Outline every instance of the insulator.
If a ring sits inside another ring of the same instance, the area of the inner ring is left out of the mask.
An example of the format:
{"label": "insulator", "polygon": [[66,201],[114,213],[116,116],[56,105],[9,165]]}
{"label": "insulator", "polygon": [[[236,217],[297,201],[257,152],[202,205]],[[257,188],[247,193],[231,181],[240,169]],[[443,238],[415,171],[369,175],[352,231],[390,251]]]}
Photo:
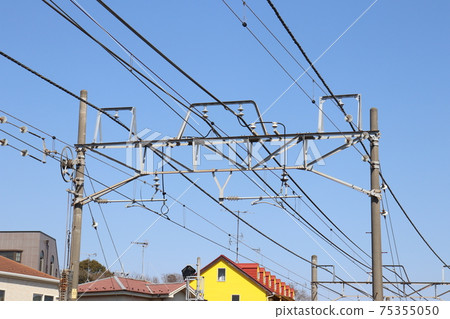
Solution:
{"label": "insulator", "polygon": [[1,139],[0,141],[0,145],[3,146],[9,145],[8,144],[8,143],[7,139]]}
{"label": "insulator", "polygon": [[22,126],[21,128],[20,126],[20,132],[23,133],[27,133],[28,132],[28,128],[26,126]]}
{"label": "insulator", "polygon": [[250,125],[250,129],[254,130],[256,128],[256,124],[255,123],[251,123]]}
{"label": "insulator", "polygon": [[154,182],[153,186],[157,189],[158,189],[160,185],[159,180],[160,180],[158,176],[156,174],[153,180],[154,180]]}
{"label": "insulator", "polygon": [[1,117],[0,118],[0,123],[3,124],[7,122],[7,117],[3,116]]}
{"label": "insulator", "polygon": [[239,112],[238,115],[240,117],[244,116],[243,110],[245,109],[241,106],[243,105],[240,105],[238,109]]}
{"label": "insulator", "polygon": [[237,196],[229,196],[225,198],[226,200],[235,201],[239,200],[239,197]]}
{"label": "insulator", "polygon": [[348,113],[345,117],[345,121],[348,122],[352,122],[353,120],[353,116],[349,114]]}
{"label": "insulator", "polygon": [[21,155],[25,157],[26,156],[28,155],[28,150],[24,149],[26,150],[22,150],[21,153]]}

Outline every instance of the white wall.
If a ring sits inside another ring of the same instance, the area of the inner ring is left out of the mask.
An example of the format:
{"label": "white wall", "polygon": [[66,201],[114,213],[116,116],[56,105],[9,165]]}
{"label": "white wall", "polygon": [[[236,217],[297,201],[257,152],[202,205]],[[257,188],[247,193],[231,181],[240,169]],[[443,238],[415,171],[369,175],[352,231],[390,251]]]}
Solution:
{"label": "white wall", "polygon": [[40,281],[23,278],[17,278],[6,276],[0,276],[0,290],[5,290],[5,301],[33,301],[33,294],[40,294],[44,295],[53,296],[55,301],[59,299],[59,283],[55,280],[57,282],[51,282],[50,280],[46,280]]}

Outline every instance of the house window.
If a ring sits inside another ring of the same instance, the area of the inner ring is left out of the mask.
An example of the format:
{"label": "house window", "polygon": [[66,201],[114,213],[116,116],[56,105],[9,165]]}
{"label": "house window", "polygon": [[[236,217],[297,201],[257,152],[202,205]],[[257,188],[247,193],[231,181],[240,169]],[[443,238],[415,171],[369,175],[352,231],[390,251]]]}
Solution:
{"label": "house window", "polygon": [[54,260],[55,258],[52,254],[50,262],[50,270],[49,274],[56,277],[56,272],[54,275],[53,271],[54,273]]}
{"label": "house window", "polygon": [[33,301],[42,301],[43,295],[41,294],[33,294]]}
{"label": "house window", "polygon": [[43,271],[44,267],[44,251],[42,250],[40,254],[39,267],[39,271]]}
{"label": "house window", "polygon": [[240,301],[240,295],[232,295],[231,301]]}
{"label": "house window", "polygon": [[5,301],[5,290],[0,290],[0,301]]}
{"label": "house window", "polygon": [[53,301],[54,299],[54,297],[52,296],[45,295],[44,297],[44,301]]}
{"label": "house window", "polygon": [[20,263],[21,261],[22,252],[20,251],[0,251],[0,256],[3,256],[12,260]]}
{"label": "house window", "polygon": [[216,280],[221,281],[225,281],[225,268],[218,268],[218,279]]}

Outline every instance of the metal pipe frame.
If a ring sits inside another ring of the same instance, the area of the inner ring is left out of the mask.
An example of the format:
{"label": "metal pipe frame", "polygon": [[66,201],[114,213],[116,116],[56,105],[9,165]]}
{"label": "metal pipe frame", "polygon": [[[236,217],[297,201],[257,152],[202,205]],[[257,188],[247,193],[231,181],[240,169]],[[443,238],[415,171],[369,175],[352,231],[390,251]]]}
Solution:
{"label": "metal pipe frame", "polygon": [[[267,135],[267,131],[262,119],[262,116],[259,109],[257,105],[254,101],[250,100],[243,100],[239,101],[227,101],[219,103],[217,102],[195,103],[190,105],[183,122],[178,133],[177,138],[178,139],[182,138],[183,135],[187,124],[191,115],[192,111],[192,109],[201,106],[214,106],[233,105],[252,104],[254,107],[256,111],[258,117],[258,121],[257,123],[261,124],[261,127],[265,135]],[[237,116],[239,115],[234,112],[233,112],[235,116],[239,117]]]}

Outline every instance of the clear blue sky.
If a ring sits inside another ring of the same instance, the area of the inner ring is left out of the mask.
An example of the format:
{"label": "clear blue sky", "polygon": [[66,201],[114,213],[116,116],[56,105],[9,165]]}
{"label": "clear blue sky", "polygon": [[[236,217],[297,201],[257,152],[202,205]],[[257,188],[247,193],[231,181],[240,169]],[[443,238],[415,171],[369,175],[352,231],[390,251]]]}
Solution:
{"label": "clear blue sky", "polygon": [[[384,176],[411,219],[439,256],[449,262],[447,193],[450,188],[449,180],[447,124],[450,115],[448,99],[450,45],[446,36],[450,31],[450,4],[446,1],[349,1],[345,3],[333,1],[273,1],[280,13],[312,61],[320,58],[315,65],[334,94],[358,93],[362,95],[364,129],[368,129],[370,107],[379,108],[380,156]],[[264,113],[264,120],[282,122],[290,133],[317,131],[317,109],[295,84],[283,95],[293,82],[233,14],[223,1],[198,1],[106,1],[110,6],[151,42],[218,98],[222,100],[254,100]],[[41,1],[0,2],[0,50],[6,53],[76,94],[86,88],[89,101],[99,107],[135,106],[138,114],[138,131],[148,128],[165,136],[176,136],[181,119],[96,44]],[[235,242],[229,243],[229,237],[185,208],[169,199],[169,217],[230,249],[217,246],[167,221],[140,208],[125,208],[124,204],[102,205],[103,216],[97,205],[91,205],[92,213],[99,226],[98,237],[93,228],[89,209],[85,209],[83,224],[82,259],[95,252],[100,262],[113,264],[117,257],[104,221],[108,226],[126,272],[136,274],[141,272],[141,247],[129,245],[145,231],[139,241],[148,240],[144,262],[145,272],[149,277],[179,271],[200,256],[204,265],[222,253],[234,259]],[[9,147],[0,147],[1,175],[0,189],[2,230],[40,230],[57,239],[62,268],[65,245],[68,185],[61,180],[58,162],[51,159],[45,164],[20,156],[19,152]],[[0,109],[70,144],[77,142],[78,101],[9,61],[0,57]],[[335,264],[338,276],[350,280],[367,280],[369,275],[315,235],[305,231],[283,211],[270,205],[251,205],[247,202],[226,202],[231,210],[250,211],[243,218],[281,244],[307,259],[316,253],[320,264]],[[326,215],[366,252],[370,254],[370,199],[365,195],[304,171],[289,172]],[[413,281],[440,281],[442,265],[419,237],[392,198],[388,196],[389,213],[388,232],[382,218],[384,264],[402,263]],[[95,2],[80,0],[79,4],[141,60],[192,103],[212,100],[158,56]],[[248,227],[240,225],[245,245],[240,245],[241,261],[246,261],[245,256],[303,285],[309,285],[310,265],[267,241]],[[170,176],[164,181],[167,193],[181,202],[226,232],[236,235],[236,219],[179,176]],[[369,188],[369,167],[351,147],[317,169],[365,188]],[[295,79],[304,72],[280,47],[241,1],[229,0],[228,4]],[[303,65],[307,64],[265,1],[247,1],[248,5]],[[76,21],[127,61],[129,57],[100,29],[69,1],[55,1]],[[88,156],[87,165],[91,177],[110,185],[128,177]],[[351,251],[301,200],[289,200],[300,214],[343,249]],[[227,189],[227,195],[254,196],[262,193],[242,175],[234,174]],[[216,110],[209,115],[228,135],[244,133],[238,123]],[[104,137],[107,141],[126,139],[126,132],[104,119]],[[130,197],[150,197],[153,190],[138,182],[122,189]],[[190,176],[215,197],[219,192],[210,174]],[[12,126],[0,123],[0,128],[40,148],[42,141],[29,135],[22,135]],[[297,82],[317,101],[322,92],[306,75]],[[326,112],[341,131],[347,128],[343,117],[332,104],[326,104]],[[39,153],[0,131],[0,139],[7,138],[10,144],[39,157]],[[88,115],[88,142],[92,141],[96,112],[90,108]],[[331,147],[324,141],[315,143],[320,153],[325,154]],[[279,190],[279,183],[267,172],[266,180]],[[321,299],[336,298],[332,293],[322,290]],[[346,111],[355,115],[354,103],[348,102]],[[180,114],[185,111],[166,98]],[[332,124],[325,122],[326,130],[335,130]],[[391,225],[394,231],[397,253],[394,249]],[[331,276],[323,272],[320,279],[329,280]],[[126,153],[115,153],[124,162]],[[55,146],[59,152],[64,145],[58,142]],[[263,257],[248,247],[260,249]],[[51,138],[46,137],[47,146],[52,146]],[[149,204],[158,211],[161,204]],[[118,262],[110,268],[120,271]],[[87,193],[94,192],[88,183]],[[22,124],[8,116],[12,123]],[[106,262],[98,238],[105,252]],[[94,183],[95,190],[102,186]]]}

